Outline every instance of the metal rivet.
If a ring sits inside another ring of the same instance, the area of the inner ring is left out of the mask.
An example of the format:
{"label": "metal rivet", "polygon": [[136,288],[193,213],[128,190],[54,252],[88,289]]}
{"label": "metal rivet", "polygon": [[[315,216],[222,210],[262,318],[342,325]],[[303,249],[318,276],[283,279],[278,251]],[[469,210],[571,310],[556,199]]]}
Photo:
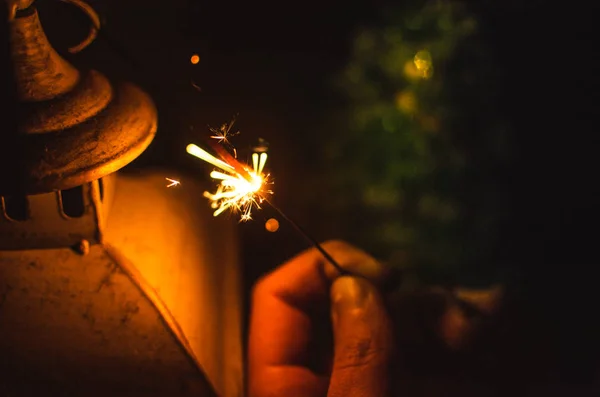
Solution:
{"label": "metal rivet", "polygon": [[82,255],[86,255],[88,254],[90,249],[90,245],[89,241],[84,239],[85,240],[81,240],[74,248],[74,250],[78,253]]}

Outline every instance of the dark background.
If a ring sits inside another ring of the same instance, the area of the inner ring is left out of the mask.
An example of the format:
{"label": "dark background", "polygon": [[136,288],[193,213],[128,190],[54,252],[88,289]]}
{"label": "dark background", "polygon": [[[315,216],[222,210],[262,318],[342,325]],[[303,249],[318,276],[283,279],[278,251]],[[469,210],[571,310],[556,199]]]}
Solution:
{"label": "dark background", "polygon": [[[226,3],[195,0],[187,1],[89,1],[103,18],[104,30],[96,41],[82,53],[70,57],[64,50],[86,34],[88,21],[75,9],[55,1],[39,1],[40,16],[50,39],[64,56],[80,66],[96,68],[114,78],[134,81],[150,92],[159,109],[159,133],[150,148],[128,168],[128,173],[144,167],[173,168],[195,179],[208,179],[205,165],[185,153],[184,149],[188,142],[198,142],[209,133],[208,125],[217,127],[238,114],[236,125],[242,133],[235,139],[238,149],[248,148],[259,137],[269,141],[269,165],[276,183],[275,201],[291,216],[308,227],[313,221],[295,197],[308,193],[299,190],[296,181],[304,177],[311,164],[310,147],[320,143],[306,137],[337,99],[330,84],[333,77],[345,64],[355,31],[359,26],[376,22],[379,9],[375,3],[364,2],[296,3]],[[255,213],[254,221],[239,226],[243,237],[246,280],[249,285],[259,276],[306,247],[306,242],[282,222],[278,233],[267,233],[263,223],[275,213],[268,208]],[[336,237],[323,234],[316,228],[310,231],[319,240]],[[192,54],[201,56],[197,66],[189,63]],[[207,205],[203,197],[198,197],[198,205]]]}
{"label": "dark background", "polygon": [[[70,57],[64,50],[84,36],[88,25],[80,13],[56,0],[38,0],[41,18],[52,44],[76,65],[98,69],[116,79],[132,80],[151,93],[159,109],[159,132],[153,144],[126,172],[132,172],[145,167],[171,168],[185,173],[191,178],[206,180],[206,167],[183,152],[186,144],[207,133],[207,124],[217,126],[239,113],[240,149],[259,136],[270,142],[270,164],[277,182],[276,202],[291,216],[303,221],[318,240],[335,237],[311,226],[317,223],[297,200],[305,194],[320,194],[294,182],[310,177],[311,149],[320,142],[307,134],[338,100],[330,86],[331,77],[347,63],[354,31],[364,24],[377,24],[386,1],[324,2],[228,2],[193,0],[102,0],[89,1],[103,18],[105,28],[101,36],[83,53]],[[600,135],[598,129],[598,46],[595,41],[598,5],[582,1],[486,1],[469,3],[481,20],[482,34],[493,54],[503,79],[497,105],[515,128],[511,131],[516,157],[513,168],[503,175],[489,175],[509,189],[511,215],[505,219],[497,250],[499,258],[516,269],[528,298],[523,301],[523,312],[536,318],[543,332],[551,332],[564,342],[561,359],[575,377],[590,374],[570,365],[576,356],[584,356],[584,365],[598,357],[597,285],[598,247],[598,166]],[[263,222],[273,214],[266,208],[249,223],[240,225],[247,287],[258,277],[306,246],[284,223],[278,233],[267,233]],[[201,58],[199,65],[190,65],[189,58],[196,52]],[[206,205],[205,199],[198,197],[198,205]]]}
{"label": "dark background", "polygon": [[[207,125],[219,126],[239,113],[237,125],[242,132],[237,146],[244,149],[260,136],[270,142],[270,163],[277,185],[275,200],[288,214],[310,227],[316,223],[297,200],[304,194],[295,183],[311,171],[310,147],[320,143],[307,134],[337,101],[330,79],[348,62],[350,45],[358,27],[378,24],[390,1],[320,2],[248,2],[129,0],[89,1],[102,16],[105,31],[85,52],[69,57],[75,64],[99,69],[114,78],[135,81],[151,93],[159,109],[159,134],[147,152],[128,169],[133,173],[137,167],[161,166],[187,172],[191,178],[206,178],[205,166],[184,153],[185,145],[208,133]],[[546,280],[534,284],[553,289],[571,277],[579,285],[589,280],[587,263],[597,263],[595,250],[597,233],[596,202],[598,132],[595,121],[598,74],[594,15],[597,7],[588,2],[510,1],[487,1],[468,3],[480,19],[481,33],[492,52],[503,79],[497,105],[514,126],[516,164],[506,175],[489,175],[510,187],[512,215],[505,222],[498,255],[521,270],[525,280]],[[278,233],[265,232],[264,221],[273,214],[267,209],[257,214],[254,222],[239,225],[244,237],[247,283],[306,246],[284,223]],[[76,9],[53,0],[37,1],[41,17],[50,39],[61,52],[86,34],[87,22]],[[310,230],[318,240],[335,237],[321,234],[317,227]],[[191,65],[190,55],[199,54],[200,63]],[[206,205],[202,197],[197,204]]]}
{"label": "dark background", "polygon": [[[186,173],[191,178],[206,179],[206,168],[183,152],[186,144],[207,133],[207,124],[218,126],[239,112],[240,148],[259,136],[270,142],[270,164],[277,182],[276,201],[288,214],[311,226],[315,222],[296,199],[303,194],[294,183],[310,171],[310,147],[320,143],[306,134],[337,101],[330,84],[331,77],[347,63],[352,37],[358,26],[377,23],[386,1],[225,2],[197,0],[96,0],[90,2],[104,18],[105,30],[95,43],[78,56],[66,56],[78,65],[96,68],[115,78],[133,80],[150,92],[159,108],[159,135],[146,153],[128,168],[130,173],[141,167],[169,167]],[[481,21],[482,33],[504,78],[497,106],[512,123],[516,157],[513,168],[505,175],[489,175],[510,189],[512,215],[506,219],[501,234],[499,256],[519,271],[535,311],[552,317],[557,307],[569,308],[561,312],[562,333],[575,326],[594,336],[598,232],[598,165],[600,133],[597,126],[598,68],[596,5],[582,1],[488,1],[471,2]],[[273,214],[267,208],[250,223],[240,225],[243,238],[246,281],[249,286],[256,278],[306,246],[284,223],[277,234],[264,231],[264,221]],[[50,40],[62,52],[86,33],[86,19],[68,6],[53,0],[39,0],[38,7]],[[320,229],[310,229],[318,240],[337,236],[321,235]],[[189,58],[196,52],[201,59],[198,65],[190,65]],[[200,196],[197,205],[207,205]]]}

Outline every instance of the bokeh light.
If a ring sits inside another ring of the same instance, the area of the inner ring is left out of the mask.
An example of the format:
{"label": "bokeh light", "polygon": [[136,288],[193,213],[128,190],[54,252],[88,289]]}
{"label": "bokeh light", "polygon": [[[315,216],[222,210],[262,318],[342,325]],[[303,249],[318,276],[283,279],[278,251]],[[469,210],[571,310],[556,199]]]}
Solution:
{"label": "bokeh light", "polygon": [[270,232],[274,232],[278,231],[279,227],[279,223],[277,219],[273,218],[271,218],[267,220],[265,224],[265,229]]}

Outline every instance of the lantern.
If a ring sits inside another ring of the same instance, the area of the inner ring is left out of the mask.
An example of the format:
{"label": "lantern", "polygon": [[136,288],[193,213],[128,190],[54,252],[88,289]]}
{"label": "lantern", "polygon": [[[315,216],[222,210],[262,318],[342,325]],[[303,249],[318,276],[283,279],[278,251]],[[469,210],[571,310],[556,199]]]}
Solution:
{"label": "lantern", "polygon": [[16,100],[13,110],[2,115],[6,127],[0,131],[0,394],[15,396],[38,395],[84,396],[157,396],[212,395],[235,396],[242,395],[241,312],[237,250],[234,230],[225,220],[215,219],[205,205],[196,205],[203,189],[188,182],[182,189],[165,189],[164,175],[155,171],[128,175],[116,172],[146,150],[157,130],[156,110],[149,96],[132,84],[115,85],[99,72],[78,70],[58,54],[47,40],[32,1],[12,0],[2,22],[8,21],[9,63]]}

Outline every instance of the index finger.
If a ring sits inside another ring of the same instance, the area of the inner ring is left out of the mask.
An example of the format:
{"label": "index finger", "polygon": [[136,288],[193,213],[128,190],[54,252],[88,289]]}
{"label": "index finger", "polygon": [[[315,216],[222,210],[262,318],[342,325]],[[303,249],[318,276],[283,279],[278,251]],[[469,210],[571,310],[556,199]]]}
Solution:
{"label": "index finger", "polygon": [[[274,296],[291,306],[305,308],[315,302],[322,302],[329,297],[329,284],[340,275],[338,270],[324,258],[322,254],[314,247],[301,253],[258,282],[254,290],[254,301],[269,296]],[[375,284],[383,283],[390,274],[389,270],[374,258],[365,252],[343,241],[333,240],[320,244],[336,261],[344,269],[351,273],[365,277]]]}
{"label": "index finger", "polygon": [[[277,386],[272,383],[284,378],[281,366],[287,366],[290,370],[301,371],[308,360],[309,346],[314,329],[310,311],[316,305],[323,305],[329,311],[329,285],[340,273],[315,249],[310,249],[300,254],[260,281],[254,289],[249,341],[249,366],[251,382],[267,385],[273,390]],[[341,241],[329,241],[322,246],[344,269],[367,278],[376,284],[384,281],[390,273],[372,257],[361,250]],[[307,372],[303,375],[310,377],[315,375]],[[296,379],[302,375],[295,373]],[[319,381],[315,378],[306,381]]]}

